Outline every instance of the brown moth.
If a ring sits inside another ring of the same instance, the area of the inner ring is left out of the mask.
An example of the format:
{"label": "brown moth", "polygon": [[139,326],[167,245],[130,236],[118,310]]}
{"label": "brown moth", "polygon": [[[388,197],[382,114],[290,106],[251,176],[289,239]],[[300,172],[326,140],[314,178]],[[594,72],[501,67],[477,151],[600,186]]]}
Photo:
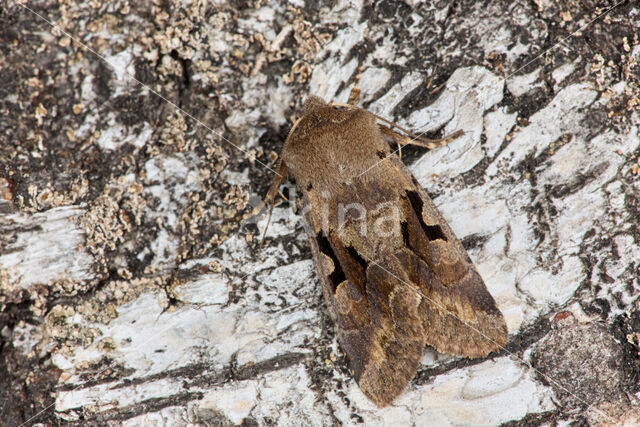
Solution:
{"label": "brown moth", "polygon": [[357,83],[346,104],[328,104],[316,96],[309,96],[304,113],[291,130],[282,149],[278,172],[264,201],[271,204],[285,176],[293,176],[301,196],[302,212],[328,311],[335,324],[339,343],[348,357],[353,374],[362,392],[380,407],[390,404],[405,388],[417,372],[426,344],[438,351],[471,358],[483,357],[505,346],[508,331],[503,317],[465,250],[431,200],[385,139],[389,138],[400,145],[410,143],[432,148],[443,145],[461,132],[439,141],[410,138],[393,130],[397,125],[390,127],[376,123],[377,119],[391,123],[357,106],[359,95]]}

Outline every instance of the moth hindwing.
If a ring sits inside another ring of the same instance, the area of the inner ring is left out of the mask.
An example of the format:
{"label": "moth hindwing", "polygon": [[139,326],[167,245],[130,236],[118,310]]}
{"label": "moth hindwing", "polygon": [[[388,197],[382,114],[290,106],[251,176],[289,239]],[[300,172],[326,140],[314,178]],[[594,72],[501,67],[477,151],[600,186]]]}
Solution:
{"label": "moth hindwing", "polygon": [[[282,149],[279,172],[265,200],[273,199],[283,177],[288,174],[294,178],[302,198],[302,212],[328,311],[336,326],[338,340],[348,359],[361,391],[380,407],[388,405],[407,385],[417,372],[425,345],[430,345],[438,351],[473,358],[482,357],[506,345],[507,328],[504,319],[463,247],[426,193],[385,140],[384,135],[401,143],[408,138],[383,125],[378,125],[372,113],[354,106],[338,107],[311,95],[306,103],[304,114],[291,131]],[[422,143],[431,148],[437,144]]]}

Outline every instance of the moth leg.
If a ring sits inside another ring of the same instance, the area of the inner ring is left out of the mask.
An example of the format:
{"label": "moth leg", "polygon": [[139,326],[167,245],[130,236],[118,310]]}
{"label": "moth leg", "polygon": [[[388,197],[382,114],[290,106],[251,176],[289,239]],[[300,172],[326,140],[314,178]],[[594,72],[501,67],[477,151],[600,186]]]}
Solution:
{"label": "moth leg", "polygon": [[361,96],[361,92],[359,87],[359,83],[361,75],[361,70],[362,69],[358,68],[358,71],[355,77],[355,81],[354,86],[351,91],[348,98],[347,104],[352,106],[356,106],[359,104]]}
{"label": "moth leg", "polygon": [[275,203],[271,203],[268,216],[267,223],[264,230],[262,237],[259,244],[259,250],[261,251],[263,246],[264,240],[265,240],[267,231],[270,224],[271,219]]}
{"label": "moth leg", "polygon": [[[450,142],[464,134],[464,130],[459,130],[440,139],[430,139],[421,137],[410,132],[394,123],[380,117],[376,116],[379,120],[385,121],[392,126],[386,126],[379,123],[379,128],[384,135],[390,137],[399,145],[414,145],[429,149],[432,149],[444,146],[450,143]],[[393,128],[396,128],[407,134],[405,135],[394,130]]]}
{"label": "moth leg", "polygon": [[397,145],[397,153],[400,159],[402,159],[402,146],[405,139],[409,139],[404,135],[402,135],[392,130],[391,128],[384,125],[379,125],[379,128],[382,134],[392,139]]}
{"label": "moth leg", "polygon": [[247,215],[245,219],[253,217],[257,215],[264,209],[267,204],[271,204],[273,207],[273,201],[275,197],[280,191],[279,189],[282,183],[288,172],[288,168],[284,162],[280,161],[280,162],[276,170],[276,174],[267,193],[261,203],[253,209],[251,213]]}
{"label": "moth leg", "polygon": [[[268,230],[272,216],[273,210],[276,205],[280,205],[282,203],[278,203],[272,202],[270,205],[267,221],[259,246],[259,250],[261,250],[263,246],[264,241],[266,237],[266,234]],[[287,201],[288,203],[289,199],[278,189],[278,193],[281,197],[283,199]],[[282,178],[280,178],[280,183],[282,180]]]}

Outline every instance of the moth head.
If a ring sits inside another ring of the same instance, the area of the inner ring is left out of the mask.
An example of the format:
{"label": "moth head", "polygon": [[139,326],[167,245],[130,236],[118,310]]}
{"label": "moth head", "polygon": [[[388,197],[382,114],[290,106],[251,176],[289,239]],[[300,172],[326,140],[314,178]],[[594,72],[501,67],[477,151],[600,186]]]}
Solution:
{"label": "moth head", "polygon": [[[304,109],[304,113],[293,125],[285,142],[285,147],[297,130],[302,129],[302,133],[305,134],[309,133],[310,129],[315,127],[314,121],[316,121],[321,117],[325,116],[327,109],[329,106],[323,99],[315,95],[310,95],[305,102]],[[300,127],[301,122],[307,118],[307,124]],[[313,124],[309,125],[309,120]]]}
{"label": "moth head", "polygon": [[315,95],[310,95],[306,100],[304,109],[306,114],[312,113],[317,111],[323,108],[326,108],[328,104],[321,98]]}

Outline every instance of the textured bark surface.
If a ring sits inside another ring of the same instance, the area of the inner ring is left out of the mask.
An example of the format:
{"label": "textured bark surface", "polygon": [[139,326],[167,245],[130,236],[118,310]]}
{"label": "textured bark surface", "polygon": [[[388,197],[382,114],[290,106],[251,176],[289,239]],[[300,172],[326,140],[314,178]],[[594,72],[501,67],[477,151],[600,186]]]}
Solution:
{"label": "textured bark surface", "polygon": [[[320,425],[370,423],[385,425],[467,425],[640,422],[640,282],[640,77],[637,2],[518,1],[478,2],[246,1],[212,3],[8,1],[0,5],[0,411],[4,425],[44,423]],[[403,149],[403,159],[430,195],[468,251],[507,321],[510,336],[506,348],[491,359],[471,361],[426,350],[416,379],[391,406],[380,410],[364,397],[353,380],[327,315],[302,223],[286,202],[275,209],[262,250],[258,246],[267,218],[243,225],[239,220],[267,190],[282,143],[307,94],[345,103],[359,65],[362,69],[363,107],[433,138],[462,128],[466,135],[440,150]]]}

